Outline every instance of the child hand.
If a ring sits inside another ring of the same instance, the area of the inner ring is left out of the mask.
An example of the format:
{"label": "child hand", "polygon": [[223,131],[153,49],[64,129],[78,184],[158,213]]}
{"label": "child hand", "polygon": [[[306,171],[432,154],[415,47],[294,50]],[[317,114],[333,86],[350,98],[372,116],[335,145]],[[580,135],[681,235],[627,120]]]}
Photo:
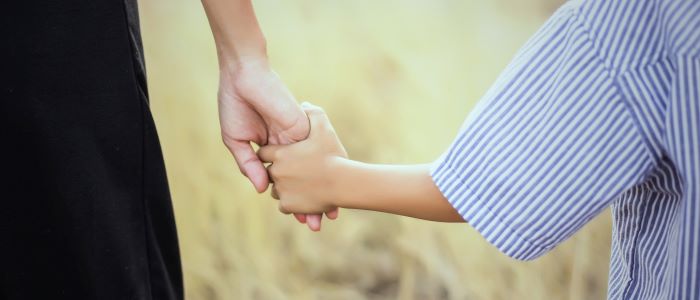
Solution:
{"label": "child hand", "polygon": [[332,191],[335,183],[333,173],[334,165],[348,156],[339,140],[325,112],[319,107],[304,102],[302,106],[308,117],[310,124],[310,133],[307,139],[290,145],[270,145],[262,147],[258,152],[259,158],[264,162],[272,163],[266,168],[273,183],[272,192],[273,198],[278,199],[280,211],[284,213],[296,213],[315,214],[335,211],[336,207]]}

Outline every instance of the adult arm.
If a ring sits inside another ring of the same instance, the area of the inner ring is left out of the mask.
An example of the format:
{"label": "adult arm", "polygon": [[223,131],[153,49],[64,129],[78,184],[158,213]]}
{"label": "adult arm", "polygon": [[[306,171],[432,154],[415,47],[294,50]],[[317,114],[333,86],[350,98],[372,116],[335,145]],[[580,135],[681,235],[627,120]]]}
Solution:
{"label": "adult arm", "polygon": [[[265,39],[259,26],[250,0],[202,0],[215,40],[219,63],[220,81],[218,98],[219,112],[223,141],[233,155],[242,174],[248,177],[259,193],[265,191],[269,183],[268,174],[252,148],[251,142],[259,145],[292,143],[305,139],[308,133],[308,120],[298,105],[294,97],[274,71],[270,67],[267,56]],[[321,215],[310,216],[296,215],[297,219],[308,224],[312,230],[320,230]],[[331,211],[328,217],[335,218],[337,211]]]}

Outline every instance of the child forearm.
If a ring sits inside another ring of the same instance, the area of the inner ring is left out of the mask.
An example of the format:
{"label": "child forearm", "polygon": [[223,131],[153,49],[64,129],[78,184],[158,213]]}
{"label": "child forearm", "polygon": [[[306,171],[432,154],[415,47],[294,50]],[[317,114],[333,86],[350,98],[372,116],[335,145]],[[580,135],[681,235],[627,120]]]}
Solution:
{"label": "child forearm", "polygon": [[429,172],[429,165],[383,165],[363,163],[339,158],[335,167],[338,171],[333,173],[335,177],[332,194],[337,195],[337,206],[347,208],[370,210],[441,222],[464,222],[462,218],[443,196],[433,182]]}
{"label": "child forearm", "polygon": [[363,163],[347,159],[347,153],[337,137],[323,109],[305,103],[304,109],[309,117],[311,130],[309,136],[306,140],[290,145],[271,145],[263,147],[257,153],[262,161],[272,164],[267,168],[274,183],[273,190],[273,197],[279,200],[279,208],[283,213],[313,213],[326,212],[336,207],[370,210],[441,222],[463,222],[462,218],[443,196],[432,180],[429,170],[429,165],[383,165]]}

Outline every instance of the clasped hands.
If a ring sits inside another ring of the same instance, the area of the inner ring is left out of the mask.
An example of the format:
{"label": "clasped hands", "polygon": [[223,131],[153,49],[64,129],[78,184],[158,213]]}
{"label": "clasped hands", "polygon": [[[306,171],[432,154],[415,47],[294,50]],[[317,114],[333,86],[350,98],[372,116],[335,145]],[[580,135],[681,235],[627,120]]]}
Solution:
{"label": "clasped hands", "polygon": [[[223,142],[233,155],[242,174],[249,179],[259,193],[265,192],[272,183],[272,197],[279,200],[279,210],[286,214],[293,213],[299,222],[306,223],[311,230],[316,231],[320,230],[323,212],[330,219],[335,219],[339,213],[329,192],[333,185],[331,169],[336,162],[347,157],[346,152],[336,135],[325,113],[321,108],[305,103],[300,106],[278,76],[270,68],[266,60],[241,63],[234,68],[221,69],[218,99],[219,113]],[[250,143],[254,143],[261,147],[257,154]]]}
{"label": "clasped hands", "polygon": [[279,200],[279,210],[283,213],[302,213],[311,214],[335,211],[336,207],[332,192],[336,183],[332,175],[336,167],[348,157],[346,151],[340,142],[325,112],[319,107],[305,102],[301,106],[308,117],[310,126],[310,132],[307,139],[290,145],[268,145],[261,148],[258,152],[259,159],[266,163],[270,163],[267,170],[272,183],[272,197]]}

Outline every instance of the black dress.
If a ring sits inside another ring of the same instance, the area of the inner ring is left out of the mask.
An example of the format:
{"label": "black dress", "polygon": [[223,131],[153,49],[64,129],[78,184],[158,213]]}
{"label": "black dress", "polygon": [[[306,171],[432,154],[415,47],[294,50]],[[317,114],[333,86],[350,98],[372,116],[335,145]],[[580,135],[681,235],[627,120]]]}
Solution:
{"label": "black dress", "polygon": [[181,268],[175,224],[159,142],[149,108],[135,0],[28,0],[4,2],[0,11],[0,156],[3,174],[0,195],[0,299],[181,299],[183,295]]}

